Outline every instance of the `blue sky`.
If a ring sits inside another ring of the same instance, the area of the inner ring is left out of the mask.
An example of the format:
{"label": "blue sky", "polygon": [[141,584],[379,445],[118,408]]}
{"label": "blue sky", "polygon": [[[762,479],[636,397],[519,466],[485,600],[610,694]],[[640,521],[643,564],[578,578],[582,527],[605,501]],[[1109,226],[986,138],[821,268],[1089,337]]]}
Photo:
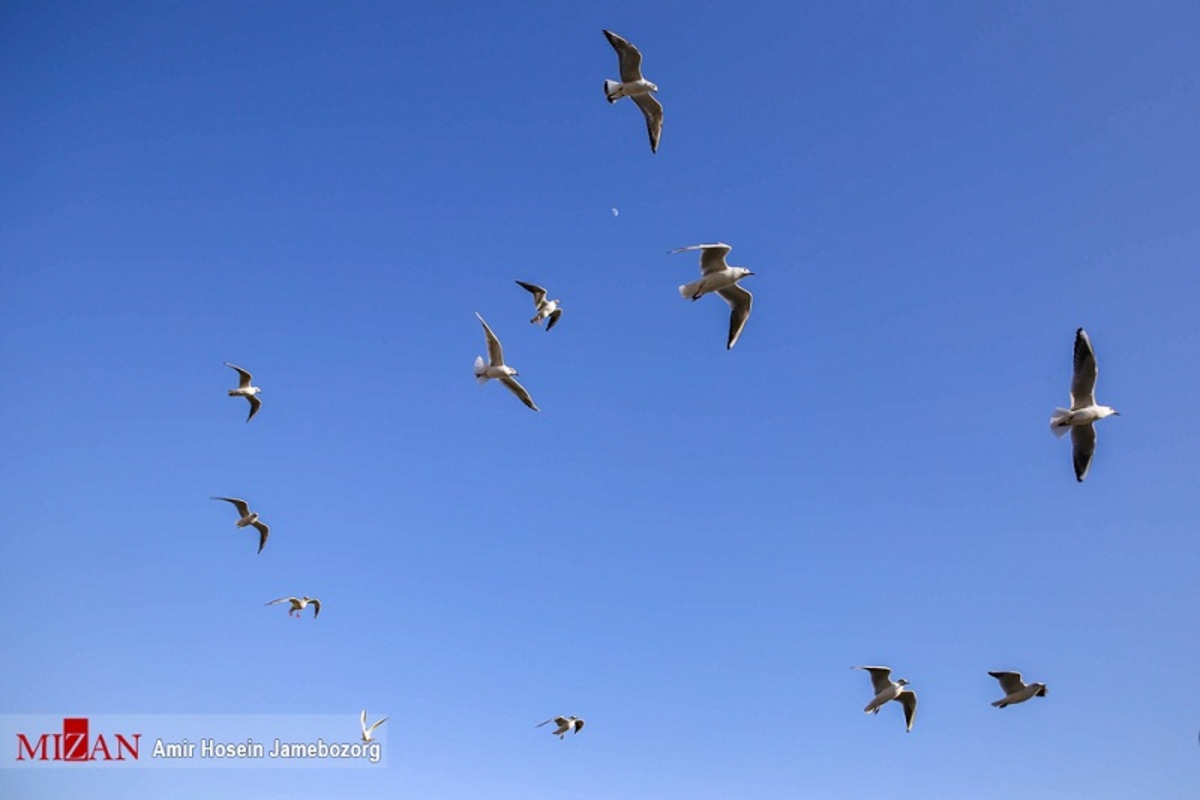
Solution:
{"label": "blue sky", "polygon": [[[1200,782],[1197,611],[1197,422],[1177,407],[1196,391],[1200,98],[1194,4],[609,4],[582,12],[561,4],[16,4],[0,9],[0,357],[5,371],[0,579],[6,595],[0,714],[347,714],[388,714],[386,770],[190,771],[85,772],[0,770],[11,796],[316,798],[359,792],[401,797],[596,797],[1194,797]],[[1066,400],[1076,327],[1089,330],[1101,366],[1097,397],[1123,413],[1100,424],[1097,459],[1082,486],[1046,421]],[[732,243],[731,263],[753,268],[754,313],[736,349],[724,351],[728,309],[716,298],[682,302],[675,287],[697,277],[696,257],[666,250],[709,240]],[[651,156],[637,108],[603,102],[602,81],[618,73],[603,27],[639,45],[666,112],[659,153]],[[532,414],[498,385],[475,386],[470,363],[485,345],[474,311],[489,321],[543,413]],[[908,736],[898,707],[864,718],[870,683],[849,665],[884,663],[911,681],[922,703]],[[997,712],[993,669],[1014,669],[1049,685],[1049,697]],[[567,310],[551,334],[527,324],[533,307],[514,278],[546,285]],[[246,497],[273,529],[263,554],[213,494]],[[249,425],[225,360],[253,370],[265,405]],[[321,619],[296,622],[263,602],[289,593],[321,597]],[[533,724],[559,713],[586,717],[586,731],[562,743]]]}

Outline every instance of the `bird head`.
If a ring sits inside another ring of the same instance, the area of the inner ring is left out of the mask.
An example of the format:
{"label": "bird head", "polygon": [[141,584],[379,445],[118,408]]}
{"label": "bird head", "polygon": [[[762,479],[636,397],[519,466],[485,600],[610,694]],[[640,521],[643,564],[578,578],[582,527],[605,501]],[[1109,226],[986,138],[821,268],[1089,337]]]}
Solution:
{"label": "bird head", "polygon": [[1047,693],[1047,689],[1045,684],[1041,683],[1034,684],[1038,687],[1038,691],[1036,692],[1036,696],[1045,697]]}
{"label": "bird head", "polygon": [[650,91],[654,92],[658,92],[660,90],[659,89],[657,85],[653,83],[647,82],[649,87]]}
{"label": "bird head", "polygon": [[909,683],[906,679],[902,678],[897,681],[897,685],[901,686],[905,686],[909,685]]}

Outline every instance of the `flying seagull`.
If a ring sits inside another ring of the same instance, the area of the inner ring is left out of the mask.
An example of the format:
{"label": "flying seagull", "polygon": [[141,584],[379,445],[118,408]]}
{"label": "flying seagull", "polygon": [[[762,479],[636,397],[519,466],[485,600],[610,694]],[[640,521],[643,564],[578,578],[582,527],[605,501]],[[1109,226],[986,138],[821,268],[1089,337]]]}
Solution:
{"label": "flying seagull", "polygon": [[360,720],[362,731],[362,742],[369,742],[373,740],[373,731],[389,719],[389,717],[382,718],[368,727],[366,722],[367,718],[367,712],[363,708]]}
{"label": "flying seagull", "polygon": [[223,362],[229,367],[237,371],[239,375],[239,387],[228,391],[228,396],[241,396],[246,398],[250,405],[250,410],[246,421],[249,422],[259,410],[261,403],[257,396],[261,389],[252,385],[252,377],[251,373],[229,362]]}
{"label": "flying seagull", "polygon": [[557,727],[551,734],[559,735],[560,739],[564,739],[567,732],[572,732],[576,734],[584,727],[584,720],[574,716],[566,717],[560,716],[544,721],[534,727],[541,727],[553,721]]}
{"label": "flying seagull", "polygon": [[1007,695],[1003,698],[990,704],[995,707],[1003,708],[1009,705],[1023,702],[1035,696],[1042,697],[1046,696],[1046,685],[1042,683],[1024,684],[1020,672],[989,671],[989,675],[999,680],[1001,688]]}
{"label": "flying seagull", "polygon": [[658,91],[657,85],[643,78],[641,71],[642,55],[636,47],[618,35],[605,29],[604,34],[619,56],[620,81],[605,80],[604,87],[607,100],[611,104],[623,97],[631,97],[645,115],[652,152],[656,154],[663,123],[663,107],[652,94]]}
{"label": "flying seagull", "polygon": [[240,517],[236,524],[237,528],[243,528],[251,525],[258,529],[260,536],[260,544],[257,552],[261,553],[269,535],[269,526],[259,520],[258,512],[251,512],[246,501],[237,498],[221,497],[214,496],[210,499],[226,501],[233,504],[239,513]]}
{"label": "flying seagull", "polygon": [[539,286],[517,280],[517,284],[533,294],[533,300],[536,310],[536,315],[529,322],[540,325],[543,319],[549,318],[546,328],[547,333],[555,325],[562,314],[562,309],[559,304],[559,300],[546,300],[547,291]]}
{"label": "flying seagull", "polygon": [[1094,394],[1097,377],[1097,366],[1094,352],[1089,337],[1083,328],[1077,328],[1074,346],[1074,369],[1070,392],[1071,402],[1070,409],[1057,408],[1049,423],[1052,431],[1059,439],[1070,429],[1072,439],[1074,471],[1078,482],[1083,482],[1088,473],[1096,445],[1096,435],[1093,422],[1120,413],[1111,407],[1096,404]]}
{"label": "flying seagull", "polygon": [[680,295],[694,301],[708,293],[715,292],[721,296],[731,308],[730,324],[727,349],[731,349],[737,342],[745,326],[751,311],[753,295],[738,284],[741,279],[756,273],[742,267],[731,267],[725,262],[726,255],[732,250],[731,246],[723,243],[686,246],[668,252],[673,253],[701,250],[700,265],[702,276],[700,280],[679,287]]}
{"label": "flying seagull", "polygon": [[912,730],[917,704],[917,698],[914,691],[904,688],[909,684],[905,678],[894,682],[890,680],[891,668],[882,666],[862,666],[853,668],[866,670],[870,673],[875,695],[871,702],[864,708],[864,712],[877,714],[880,708],[889,701],[896,700],[902,704],[904,708],[906,727],[906,732]]}
{"label": "flying seagull", "polygon": [[519,375],[516,370],[504,364],[503,353],[501,343],[481,316],[476,312],[477,317],[483,326],[487,342],[490,363],[485,364],[482,357],[476,357],[474,369],[476,378],[480,384],[484,384],[490,379],[495,378],[519,398],[526,406],[535,411],[540,411],[529,394],[513,377]]}
{"label": "flying seagull", "polygon": [[314,620],[319,614],[321,606],[319,599],[306,597],[301,598],[291,597],[280,598],[267,603],[264,605],[271,605],[286,602],[290,603],[289,616],[295,615],[295,618],[299,619],[301,615],[301,611],[307,606],[311,604],[314,608]]}

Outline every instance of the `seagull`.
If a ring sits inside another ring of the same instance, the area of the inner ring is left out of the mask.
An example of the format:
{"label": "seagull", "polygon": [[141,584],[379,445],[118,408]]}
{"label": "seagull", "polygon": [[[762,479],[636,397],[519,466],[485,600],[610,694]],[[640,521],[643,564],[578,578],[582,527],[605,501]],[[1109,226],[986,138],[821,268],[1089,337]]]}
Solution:
{"label": "seagull", "polygon": [[271,605],[286,602],[290,602],[289,616],[295,615],[296,620],[300,618],[300,613],[304,608],[310,604],[314,606],[314,620],[319,614],[321,606],[319,599],[306,597],[301,598],[289,597],[280,598],[267,603],[264,605]]}
{"label": "seagull", "polygon": [[1035,696],[1042,697],[1046,696],[1046,685],[1042,683],[1025,684],[1022,680],[1021,673],[1017,672],[989,671],[989,675],[999,680],[1002,690],[1006,692],[1006,696],[1000,700],[990,703],[994,707],[1003,708],[1009,705],[1023,702]]}
{"label": "seagull", "polygon": [[1120,415],[1113,407],[1095,404],[1094,392],[1097,376],[1097,366],[1094,352],[1089,337],[1083,328],[1077,328],[1074,346],[1074,371],[1070,390],[1071,404],[1070,409],[1057,408],[1050,422],[1051,431],[1060,439],[1069,429],[1072,437],[1074,467],[1077,481],[1083,482],[1088,473],[1095,450],[1096,434],[1093,426],[1094,422],[1112,415]]}
{"label": "seagull", "polygon": [[623,97],[630,96],[642,111],[646,119],[652,153],[656,154],[663,123],[663,107],[651,93],[659,91],[658,86],[642,77],[641,68],[642,55],[638,49],[620,36],[605,29],[603,33],[618,54],[621,81],[605,80],[604,87],[606,98],[610,104]]}
{"label": "seagull", "polygon": [[555,325],[562,314],[562,309],[559,305],[559,300],[546,300],[547,291],[539,286],[518,280],[516,283],[534,295],[533,300],[537,313],[529,322],[539,324],[545,319],[549,318],[546,328],[547,333]]}
{"label": "seagull", "polygon": [[553,721],[557,727],[551,734],[559,735],[560,739],[564,739],[567,732],[572,732],[576,734],[584,727],[584,720],[574,716],[567,717],[559,716],[538,724],[534,727],[541,727]]}
{"label": "seagull", "polygon": [[482,384],[493,378],[497,379],[527,406],[534,411],[540,411],[529,394],[514,378],[519,373],[514,369],[505,365],[501,343],[481,316],[476,312],[477,317],[483,326],[486,337],[490,362],[486,365],[482,357],[476,357],[474,369],[477,381]]}
{"label": "seagull", "polygon": [[368,727],[366,722],[367,716],[367,712],[363,708],[360,720],[362,731],[362,741],[365,743],[373,740],[373,731],[389,719],[389,717],[382,718]]}
{"label": "seagull", "polygon": [[269,536],[269,526],[259,520],[258,512],[251,512],[246,501],[237,498],[221,497],[214,496],[210,499],[226,501],[234,505],[240,515],[240,519],[236,523],[236,527],[243,528],[251,525],[258,529],[260,536],[260,545],[258,550],[260,554]]}
{"label": "seagull", "polygon": [[250,405],[250,411],[246,421],[249,422],[259,410],[261,402],[256,395],[261,392],[260,388],[252,385],[252,376],[250,372],[228,362],[223,362],[229,367],[237,371],[240,377],[239,387],[228,391],[228,396],[241,396],[246,398]]}
{"label": "seagull", "polygon": [[906,732],[910,732],[913,725],[917,703],[917,696],[912,690],[903,688],[909,684],[905,678],[894,682],[890,680],[891,668],[882,666],[862,666],[853,668],[867,670],[870,674],[876,695],[864,709],[864,713],[878,714],[879,708],[889,701],[896,700],[903,704],[906,723]]}
{"label": "seagull", "polygon": [[711,292],[716,292],[728,303],[731,309],[729,336],[726,349],[732,349],[738,340],[750,314],[753,297],[751,293],[738,285],[738,281],[755,273],[743,267],[730,267],[724,259],[732,248],[724,243],[694,245],[675,249],[668,252],[673,253],[701,250],[700,265],[702,276],[700,280],[679,287],[680,295],[694,301]]}

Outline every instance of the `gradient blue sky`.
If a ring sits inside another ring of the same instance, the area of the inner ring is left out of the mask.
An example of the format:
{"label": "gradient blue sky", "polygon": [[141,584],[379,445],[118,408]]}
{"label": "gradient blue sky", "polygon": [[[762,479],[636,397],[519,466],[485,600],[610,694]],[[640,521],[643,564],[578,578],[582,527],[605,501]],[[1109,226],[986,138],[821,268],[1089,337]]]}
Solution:
{"label": "gradient blue sky", "polygon": [[[1200,12],[1194,3],[611,3],[576,11],[573,4],[9,3],[0,8],[0,350],[7,385],[0,395],[0,583],[4,588],[0,714],[390,714],[386,770],[72,772],[0,770],[5,797],[159,798],[380,796],[421,798],[1036,797],[1195,797],[1199,787],[1197,421],[1178,410],[1195,393],[1200,239]],[[1101,365],[1098,398],[1123,412],[1101,424],[1093,472],[1082,486],[1046,420],[1067,398],[1075,327],[1089,330]],[[731,262],[753,268],[754,313],[736,349],[724,351],[728,311],[716,297],[684,303],[675,288],[697,276],[696,258],[667,249],[720,239],[734,245]],[[651,155],[637,108],[604,102],[601,84],[618,73],[603,27],[639,45],[667,115],[659,154]],[[498,385],[475,386],[470,365],[485,343],[473,311],[488,319],[543,412],[532,414]],[[865,718],[870,683],[848,666],[880,662],[910,680],[922,703],[911,735],[894,706]],[[1049,697],[997,712],[993,669],[1017,669],[1050,685]],[[533,306],[514,278],[547,285],[567,311],[551,334],[528,325]],[[264,553],[212,495],[245,496],[274,530]],[[225,360],[253,370],[265,407],[249,426]],[[322,618],[295,623],[263,602],[288,593],[321,597]],[[587,730],[563,743],[532,725],[558,713],[585,716]]]}

